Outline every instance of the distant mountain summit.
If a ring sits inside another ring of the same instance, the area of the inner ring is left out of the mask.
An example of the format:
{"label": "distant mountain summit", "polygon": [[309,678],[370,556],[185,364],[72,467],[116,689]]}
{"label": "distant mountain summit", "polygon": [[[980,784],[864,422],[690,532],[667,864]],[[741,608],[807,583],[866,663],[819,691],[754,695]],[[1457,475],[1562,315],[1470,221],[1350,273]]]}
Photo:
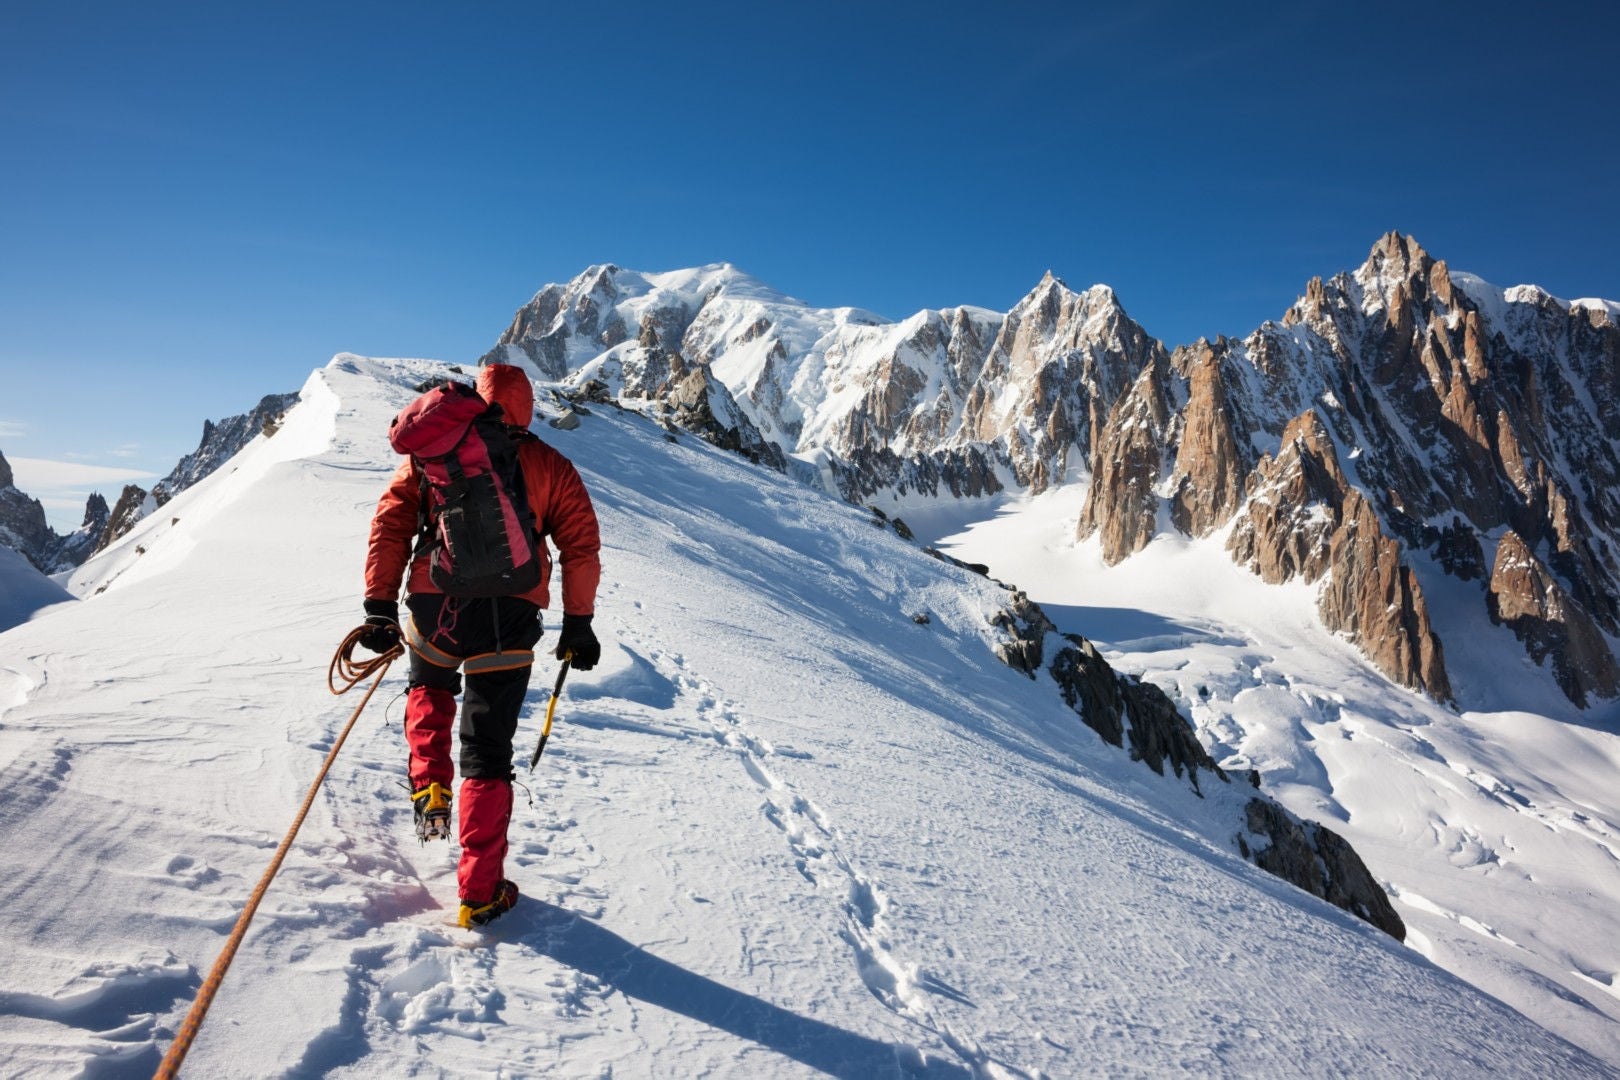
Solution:
{"label": "distant mountain summit", "polygon": [[1620,695],[1620,568],[1620,303],[1559,300],[1532,286],[1501,290],[1429,256],[1412,237],[1388,233],[1356,271],[1312,281],[1287,313],[1241,340],[1204,340],[1169,351],[1133,320],[1106,285],[1077,292],[1049,273],[1005,315],[970,306],[924,311],[897,323],[856,308],[812,308],[724,264],[654,275],[597,265],[564,285],[548,285],[521,309],[485,359],[517,362],[605,397],[661,408],[677,423],[675,403],[701,389],[708,416],[735,416],[736,439],[754,456],[855,501],[974,496],[1087,484],[1077,538],[1096,537],[1107,560],[1121,561],[1167,531],[1196,537],[1222,533],[1234,558],[1267,580],[1317,582],[1322,620],[1354,641],[1389,678],[1445,701],[1455,695],[1428,595],[1446,577],[1466,585],[1478,616],[1509,628],[1575,704]]}

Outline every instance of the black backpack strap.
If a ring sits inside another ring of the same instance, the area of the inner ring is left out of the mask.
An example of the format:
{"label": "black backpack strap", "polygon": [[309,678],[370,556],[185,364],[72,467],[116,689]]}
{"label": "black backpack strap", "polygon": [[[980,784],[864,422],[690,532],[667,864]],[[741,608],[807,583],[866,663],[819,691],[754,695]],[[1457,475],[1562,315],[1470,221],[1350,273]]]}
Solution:
{"label": "black backpack strap", "polygon": [[418,463],[419,485],[418,528],[412,556],[419,556],[429,551],[433,545],[435,537],[434,520],[429,508],[430,498],[430,486],[426,471]]}

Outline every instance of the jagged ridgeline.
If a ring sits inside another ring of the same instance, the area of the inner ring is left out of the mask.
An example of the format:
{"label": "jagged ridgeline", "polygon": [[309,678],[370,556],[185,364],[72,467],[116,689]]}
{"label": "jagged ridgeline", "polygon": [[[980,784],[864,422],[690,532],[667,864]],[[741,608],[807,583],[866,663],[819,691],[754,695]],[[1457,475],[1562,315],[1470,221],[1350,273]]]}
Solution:
{"label": "jagged ridgeline", "polygon": [[600,265],[526,303],[486,358],[523,363],[594,395],[662,406],[668,420],[855,501],[964,497],[1087,483],[1078,539],[1096,536],[1108,561],[1125,560],[1168,527],[1191,537],[1223,534],[1233,558],[1268,581],[1317,581],[1324,624],[1352,639],[1389,678],[1444,701],[1453,698],[1451,678],[1423,585],[1448,575],[1472,589],[1479,616],[1507,626],[1577,705],[1620,693],[1613,639],[1620,629],[1620,304],[1559,300],[1532,286],[1500,289],[1432,258],[1410,237],[1389,233],[1356,271],[1312,281],[1284,317],[1237,341],[1222,337],[1168,350],[1131,319],[1106,285],[1076,292],[1049,274],[1007,314],[967,306],[922,312],[898,323],[855,308],[815,309],[724,265],[653,275]]}
{"label": "jagged ridgeline", "polygon": [[138,521],[219,468],[256,436],[273,434],[283,415],[298,401],[298,393],[266,395],[252,411],[215,422],[205,421],[198,449],[181,459],[172,472],[149,491],[135,484],[127,485],[112,508],[100,492],[89,495],[81,528],[63,537],[48,525],[41,503],[15,488],[12,469],[0,454],[0,543],[17,551],[42,573],[56,573],[73,569],[129,532]]}

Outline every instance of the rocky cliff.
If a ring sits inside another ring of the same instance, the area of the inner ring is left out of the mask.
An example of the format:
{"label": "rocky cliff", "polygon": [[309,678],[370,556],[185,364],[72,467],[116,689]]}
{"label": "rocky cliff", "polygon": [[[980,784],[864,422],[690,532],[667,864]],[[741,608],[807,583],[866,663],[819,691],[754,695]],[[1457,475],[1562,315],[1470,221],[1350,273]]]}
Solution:
{"label": "rocky cliff", "polygon": [[0,456],[0,543],[20,553],[38,569],[45,570],[49,563],[49,556],[58,539],[47,523],[42,505],[15,487],[13,470],[2,453]]}
{"label": "rocky cliff", "polygon": [[[1358,271],[1312,282],[1280,323],[1268,323],[1241,342],[1221,340],[1178,350],[1171,362],[1187,404],[1169,423],[1147,423],[1143,408],[1123,413],[1104,444],[1126,441],[1142,475],[1122,478],[1117,467],[1096,469],[1080,529],[1101,532],[1105,556],[1115,560],[1134,550],[1158,505],[1140,494],[1155,442],[1166,468],[1159,487],[1176,528],[1196,536],[1231,524],[1228,546],[1239,561],[1270,581],[1321,581],[1319,609],[1326,625],[1351,637],[1393,679],[1443,699],[1451,694],[1442,645],[1431,626],[1418,567],[1477,583],[1480,608],[1515,630],[1534,660],[1547,659],[1560,688],[1578,704],[1617,693],[1612,635],[1619,631],[1620,574],[1614,554],[1620,537],[1620,404],[1615,397],[1620,339],[1614,304],[1558,301],[1533,288],[1498,290],[1431,257],[1413,239],[1392,233],[1381,239]],[[1496,565],[1535,568],[1484,579],[1485,553],[1501,542],[1511,553]]]}
{"label": "rocky cliff", "polygon": [[[487,358],[527,363],[546,378],[600,383],[625,403],[663,403],[720,442],[736,441],[764,461],[756,436],[781,451],[791,472],[856,501],[1034,492],[1070,482],[1087,486],[1077,538],[1095,537],[1108,561],[1126,559],[1166,529],[1196,537],[1222,534],[1235,559],[1272,582],[1300,578],[1317,586],[1323,623],[1358,643],[1390,679],[1445,700],[1453,691],[1424,586],[1450,574],[1475,590],[1478,618],[1509,626],[1573,702],[1614,696],[1620,612],[1620,304],[1558,300],[1531,286],[1503,290],[1449,268],[1406,236],[1383,236],[1358,270],[1311,281],[1287,313],[1241,340],[1218,338],[1168,351],[1132,320],[1105,285],[1077,292],[1049,273],[1005,315],[967,306],[927,311],[894,323],[855,308],[818,309],[776,292],[726,264],[651,276],[604,265],[544,290],[520,310]],[[730,436],[678,404],[699,369],[728,390],[738,413]],[[1538,569],[1529,576],[1492,567],[1527,565],[1521,547]]]}

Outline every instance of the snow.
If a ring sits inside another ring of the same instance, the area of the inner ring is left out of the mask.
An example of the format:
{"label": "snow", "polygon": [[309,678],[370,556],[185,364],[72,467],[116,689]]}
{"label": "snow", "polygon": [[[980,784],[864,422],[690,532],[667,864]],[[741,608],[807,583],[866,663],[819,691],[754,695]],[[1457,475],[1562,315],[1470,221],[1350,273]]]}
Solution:
{"label": "snow", "polygon": [[[817,308],[777,291],[726,263],[657,274],[595,265],[565,285],[548,285],[536,299],[549,296],[561,306],[547,330],[567,329],[565,360],[574,386],[596,377],[614,386],[623,386],[621,362],[631,366],[639,349],[637,329],[655,312],[666,320],[690,319],[682,336],[682,352],[689,360],[704,359],[756,426],[789,453],[806,453],[839,440],[854,412],[870,393],[877,369],[891,362],[914,369],[925,389],[908,397],[900,410],[907,414],[936,405],[946,384],[947,350],[943,343],[921,355],[909,338],[932,322],[941,342],[948,340],[953,326],[964,319],[987,347],[1006,316],[979,307],[924,310],[899,323],[855,307]],[[586,296],[630,331],[629,340],[603,352],[599,335],[578,333],[575,303]],[[534,372],[519,350],[508,346],[507,359]],[[1112,300],[1112,293],[1104,288],[1087,293],[1095,300]],[[954,413],[961,405],[944,394],[947,409]],[[612,297],[602,287],[603,275],[612,281]],[[908,449],[898,439],[892,449]]]}
{"label": "snow", "polygon": [[72,602],[74,597],[49,577],[41,573],[19,553],[8,547],[0,544],[0,632],[27,621],[41,611],[55,604]]}
{"label": "snow", "polygon": [[1602,312],[1606,312],[1611,322],[1620,323],[1620,301],[1609,300],[1598,298],[1580,298],[1570,302],[1571,309],[1588,309]]}
{"label": "snow", "polygon": [[1162,686],[1193,720],[1218,763],[1233,769],[1259,768],[1265,789],[1299,815],[1320,821],[1349,839],[1390,894],[1423,954],[1615,1066],[1620,1049],[1620,795],[1612,781],[1620,764],[1620,707],[1578,711],[1546,679],[1522,677],[1533,666],[1507,629],[1480,624],[1478,586],[1434,572],[1423,577],[1444,585],[1426,594],[1463,707],[1460,713],[1390,684],[1347,642],[1327,632],[1315,614],[1315,590],[1301,585],[1268,586],[1232,563],[1221,533],[1197,542],[1162,535],[1140,554],[1112,568],[1103,564],[1096,540],[1077,546],[1070,541],[1084,493],[1054,492],[1037,498],[1008,500],[996,515],[951,534],[918,532],[960,559],[988,563],[992,575],[1027,589],[1061,628],[1086,633],[1114,665]]}
{"label": "snow", "polygon": [[[1085,588],[1049,612],[1144,669],[1179,656],[1186,664],[1155,681],[1203,679],[1215,690],[1200,719],[1243,735],[1235,704],[1310,690],[1321,695],[1299,721],[1339,750],[1302,755],[1293,789],[1309,787],[1304,764],[1316,754],[1377,874],[1414,898],[1402,902],[1437,957],[1530,1017],[1426,961],[1417,951],[1243,863],[1196,815],[1242,791],[1201,798],[1105,745],[1037,681],[1000,665],[989,652],[1004,591],[994,583],[922,555],[864,512],[689,439],[666,441],[635,413],[597,409],[575,430],[536,429],[579,464],[604,523],[600,669],[571,675],[542,765],[519,796],[508,871],[526,895],[489,935],[472,935],[446,924],[455,902],[452,851],[410,837],[396,669],[354,730],[225,982],[187,1063],[188,1075],[1053,1076],[1170,1074],[1600,1076],[1617,1064],[1606,735],[1515,735],[1499,717],[1471,745],[1464,725],[1396,696],[1347,647],[1312,639],[1308,589],[1267,592],[1253,625],[1226,628],[1206,616],[1234,599],[1257,596],[1196,545],[1162,555],[1203,560],[1179,588],[1132,571],[1112,579],[1061,531],[1080,505],[1070,488],[1041,504],[1038,520],[1018,506],[968,536],[1000,539],[989,561],[1015,560],[1027,586],[1035,567],[1084,572]],[[341,358],[314,374],[276,437],[258,440],[72,580],[84,602],[62,605],[0,635],[0,1074],[149,1075],[352,704],[323,686],[326,660],[355,621],[369,514],[395,463],[384,438],[412,386],[443,368],[428,362]],[[1518,892],[1485,904],[1467,872],[1431,866],[1430,811],[1454,811],[1515,873],[1552,874],[1551,909],[1572,926],[1526,926]],[[1423,773],[1357,780],[1345,763],[1373,740],[1428,742]],[[1547,982],[1578,987],[1561,1007],[1515,990],[1527,949]],[[527,752],[549,691],[549,664],[536,671],[518,751]],[[1547,838],[1513,831],[1525,800]],[[1397,791],[1422,802],[1378,808],[1370,794]],[[1569,750],[1598,756],[1579,771],[1558,764]],[[1420,717],[1397,725],[1383,714],[1397,702]],[[1491,787],[1500,813],[1470,817]],[[1438,779],[1480,794],[1446,801]]]}
{"label": "snow", "polygon": [[1453,285],[1459,288],[1479,308],[1489,324],[1497,328],[1505,328],[1508,324],[1506,316],[1509,302],[1504,290],[1473,274],[1452,269],[1448,274]]}

